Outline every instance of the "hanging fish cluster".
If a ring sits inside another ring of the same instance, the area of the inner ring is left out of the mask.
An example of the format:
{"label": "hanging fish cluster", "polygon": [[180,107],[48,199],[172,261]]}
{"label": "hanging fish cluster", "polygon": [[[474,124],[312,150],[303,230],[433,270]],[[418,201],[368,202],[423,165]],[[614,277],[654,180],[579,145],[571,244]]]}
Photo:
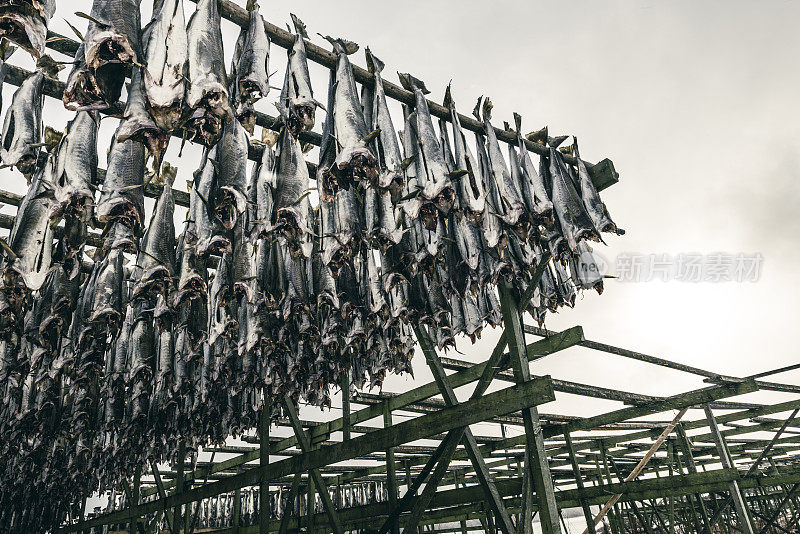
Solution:
{"label": "hanging fish cluster", "polygon": [[[411,372],[415,325],[429,330],[440,349],[453,346],[457,335],[478,339],[484,326],[502,323],[495,286],[502,283],[532,298],[524,304],[541,324],[547,311],[574,304],[577,289],[602,289],[602,279],[587,241],[600,241],[601,232],[621,233],[610,218],[574,143],[566,150],[544,130],[523,137],[520,116],[514,116],[518,143],[509,145],[506,160],[491,122],[491,101],[481,98],[474,114],[486,127],[469,144],[448,88],[444,101],[451,118],[433,123],[423,82],[405,73],[400,82],[414,94],[414,105],[405,107],[403,130],[396,133],[382,82],[383,63],[367,49],[367,63],[376,83],[364,85],[359,96],[348,56],[357,51],[355,43],[328,37],[337,60],[330,74],[327,107],[313,98],[305,47],[306,27],[293,15],[295,32],[278,106],[282,128],[250,145],[256,119],[254,104],[269,93],[269,40],[257,5],[251,3],[249,24],[239,36],[231,69],[225,71],[217,0],[200,0],[186,27],[182,0],[160,0],[148,25],[140,31],[137,0],[95,0],[64,94],[64,104],[77,112],[59,139],[42,141],[42,86],[54,74],[46,62],[20,86],[5,117],[0,158],[30,179],[0,264],[0,473],[0,524],[18,530],[41,530],[61,522],[72,503],[99,490],[119,486],[144,460],[167,461],[180,440],[191,450],[252,428],[265,398],[302,400],[328,406],[331,390],[347,372],[353,387],[381,384],[387,373]],[[161,161],[170,138],[179,128],[206,148],[190,185],[188,214],[176,239],[173,173]],[[98,176],[98,112],[117,103],[126,73],[131,80],[123,115],[108,151],[106,176]],[[318,166],[312,177],[305,159],[304,133],[314,129],[317,108],[326,109]],[[150,218],[145,217],[144,184],[154,178],[162,188]],[[547,144],[537,170],[526,142]],[[247,175],[248,151],[261,151],[259,164]],[[321,202],[311,203],[312,179]],[[91,225],[104,229],[99,237],[87,233]]]}

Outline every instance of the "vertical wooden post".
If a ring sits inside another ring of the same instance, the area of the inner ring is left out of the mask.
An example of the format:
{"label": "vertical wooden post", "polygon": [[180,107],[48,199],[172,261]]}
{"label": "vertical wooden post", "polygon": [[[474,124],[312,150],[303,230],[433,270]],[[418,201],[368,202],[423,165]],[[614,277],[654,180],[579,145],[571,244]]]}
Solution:
{"label": "vertical wooden post", "polygon": [[233,497],[233,510],[232,525],[231,525],[233,534],[238,534],[240,529],[241,505],[241,489],[237,488],[234,492]]}
{"label": "vertical wooden post", "polygon": [[[605,475],[607,484],[612,484],[613,482],[609,468],[606,445],[602,440],[598,440],[600,449],[604,475]],[[609,518],[612,534],[621,534],[619,522],[619,507],[615,504],[609,512]]]}
{"label": "vertical wooden post", "polygon": [[[396,473],[395,464],[394,449],[390,447],[386,451],[387,485],[388,485],[389,503],[390,509],[396,508],[398,503],[398,494]],[[388,401],[383,402],[383,419],[385,428],[392,426],[392,416]],[[397,521],[392,524],[392,530],[393,534],[399,533],[399,525]]]}
{"label": "vertical wooden post", "polygon": [[590,534],[596,534],[594,519],[589,506],[583,495],[584,487],[585,487],[583,481],[570,433],[567,432],[564,434],[572,468],[574,478],[575,477],[577,486],[579,499]]}
{"label": "vertical wooden post", "polygon": [[[183,491],[184,481],[185,448],[184,441],[180,440],[178,446],[178,451],[176,461],[176,472],[175,487],[172,494],[178,495]],[[182,509],[181,505],[176,505],[173,509],[173,534],[179,534],[181,529],[182,521]]]}
{"label": "vertical wooden post", "polygon": [[259,427],[258,431],[259,439],[259,464],[262,470],[261,481],[259,485],[259,534],[268,534],[270,515],[270,497],[268,477],[265,471],[269,463],[269,436],[271,404],[265,388],[263,395],[262,409],[259,418]]}
{"label": "vertical wooden post", "polygon": [[[739,526],[744,534],[754,534],[754,530],[750,518],[746,503],[737,480],[734,480],[729,483],[729,489],[738,517]],[[704,409],[715,444],[723,467],[729,469],[735,468],[728,454],[724,438],[720,432],[717,423],[710,406],[706,404]]]}
{"label": "vertical wooden post", "polygon": [[350,374],[349,367],[345,367],[342,372],[341,377],[342,409],[342,430],[343,440],[346,441],[351,438],[351,422],[350,399]]}
{"label": "vertical wooden post", "polygon": [[[670,534],[675,534],[675,502],[673,496],[669,496],[668,500],[669,512],[669,530]],[[674,477],[674,451],[672,442],[670,439],[667,443],[667,450],[668,472],[670,478]]]}
{"label": "vertical wooden post", "polygon": [[[677,427],[678,442],[683,450],[683,454],[686,460],[686,464],[688,472],[693,474],[698,472],[691,449],[691,445],[681,422]],[[702,493],[698,493],[693,495],[697,501],[704,530],[707,534],[711,534],[711,528],[708,514],[703,497]]]}
{"label": "vertical wooden post", "polygon": [[[525,468],[530,470],[537,499],[542,534],[561,534],[559,519],[553,484],[541,429],[537,407],[522,409],[526,440],[526,447],[529,464]],[[501,308],[504,326],[508,341],[509,352],[515,379],[518,384],[530,380],[530,371],[520,308],[512,289],[504,283],[499,285]]]}
{"label": "vertical wooden post", "polygon": [[[141,483],[141,466],[137,465],[134,472],[134,477],[133,486],[131,494],[131,502],[130,506],[136,506],[139,504]],[[138,515],[132,518],[131,531],[134,532],[139,532],[141,528]]]}

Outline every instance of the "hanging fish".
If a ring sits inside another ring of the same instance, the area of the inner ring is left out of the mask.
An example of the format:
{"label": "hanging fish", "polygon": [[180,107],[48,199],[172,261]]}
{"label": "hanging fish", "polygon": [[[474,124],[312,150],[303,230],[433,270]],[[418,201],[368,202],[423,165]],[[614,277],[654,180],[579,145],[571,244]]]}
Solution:
{"label": "hanging fish", "polygon": [[229,118],[225,123],[222,136],[216,150],[216,182],[210,198],[212,212],[215,218],[228,230],[233,228],[247,207],[247,198],[246,193],[247,187],[248,137],[242,125],[235,118]]}
{"label": "hanging fish", "polygon": [[522,174],[520,178],[520,191],[526,206],[534,220],[546,226],[551,223],[553,215],[553,205],[549,198],[544,178],[537,173],[525,143],[526,139],[521,135],[521,116],[514,112],[514,117],[519,149],[519,161]]}
{"label": "hanging fish", "polygon": [[69,218],[78,218],[85,214],[92,212],[94,195],[93,189],[97,181],[98,156],[97,151],[97,136],[99,119],[94,112],[83,111],[77,113],[74,119],[68,123],[57,149],[55,173],[53,179],[56,207],[53,217],[63,216]]}
{"label": "hanging fish", "polygon": [[580,193],[584,206],[592,221],[596,229],[600,232],[609,232],[619,234],[623,233],[616,225],[610,217],[606,205],[601,199],[597,190],[592,181],[585,163],[580,157],[577,138],[573,137],[574,141],[573,145],[577,162],[578,178]]}
{"label": "hanging fish", "polygon": [[252,105],[260,99],[266,97],[270,89],[269,80],[269,62],[270,42],[266,33],[264,19],[259,13],[259,5],[254,1],[249,3],[249,22],[246,32],[243,28],[243,38],[237,58],[235,73],[235,106],[237,116],[251,135],[254,129],[256,117]]}
{"label": "hanging fish", "polygon": [[572,279],[578,289],[594,289],[601,295],[603,291],[603,277],[599,267],[590,247],[585,241],[581,241],[578,245],[574,254],[570,256],[570,270],[572,274]]}
{"label": "hanging fish", "polygon": [[549,160],[549,174],[551,181],[552,198],[555,211],[558,217],[563,234],[570,251],[575,251],[578,242],[583,239],[596,240],[600,239],[599,235],[580,198],[574,187],[572,179],[569,175],[563,160],[563,156],[557,149],[558,144],[564,140],[563,139],[550,143]]}
{"label": "hanging fish", "polygon": [[[486,193],[486,203],[482,223],[483,237],[487,248],[493,251],[501,253],[506,248],[507,237],[501,225],[499,214],[495,206],[495,189],[491,177],[489,158],[486,149],[486,139],[482,132],[476,131],[475,138],[478,162]],[[481,121],[480,108],[483,97],[479,97],[476,105],[473,110],[473,114],[477,120]]]}
{"label": "hanging fish", "polygon": [[128,345],[127,363],[125,377],[125,384],[128,396],[127,409],[128,425],[135,424],[147,417],[152,389],[151,385],[154,368],[154,360],[156,352],[156,339],[152,309],[148,310],[148,304],[142,300],[134,309],[133,318]]}
{"label": "hanging fish", "polygon": [[0,5],[0,36],[14,42],[33,55],[37,59],[44,54],[46,43],[48,23],[56,11],[56,0],[32,0],[28,2],[20,1],[7,1]]}
{"label": "hanging fish", "polygon": [[158,294],[162,294],[166,297],[171,286],[172,277],[176,274],[175,257],[174,201],[173,197],[172,184],[173,177],[167,173],[164,177],[164,184],[162,192],[157,201],[147,230],[144,235],[136,264],[137,272],[137,281],[132,290],[132,299]]}
{"label": "hanging fish", "polygon": [[184,111],[183,107],[188,71],[188,41],[183,4],[183,0],[161,0],[154,11],[152,19],[147,28],[148,37],[145,46],[144,89],[148,104],[148,108],[153,119],[160,129],[170,132],[179,126]]}
{"label": "hanging fish", "polygon": [[469,220],[479,222],[483,219],[486,202],[486,195],[485,180],[481,173],[480,163],[473,154],[466,142],[466,138],[463,132],[457,110],[448,84],[445,94],[443,105],[449,108],[451,116],[450,120],[453,131],[453,145],[454,168],[467,171],[457,182],[458,202],[461,209]]}
{"label": "hanging fish", "polygon": [[251,240],[267,237],[275,227],[275,198],[278,181],[277,168],[277,160],[274,149],[267,143],[263,148],[262,158],[252,174],[248,193],[248,198],[251,203],[249,207],[252,211],[252,216],[249,220],[249,234]]}
{"label": "hanging fish", "polygon": [[124,308],[126,292],[124,266],[124,254],[128,245],[119,246],[129,240],[134,240],[130,229],[120,222],[115,222],[104,243],[105,255],[95,266],[97,272],[95,280],[95,289],[92,299],[92,309],[87,321],[114,335],[123,319],[122,312]]}
{"label": "hanging fish", "polygon": [[[85,61],[96,87],[100,89],[100,94],[91,100],[101,99],[109,105],[118,102],[126,75],[132,65],[140,65],[143,59],[140,37],[141,24],[140,15],[140,0],[94,0],[89,17],[89,24],[85,37]],[[88,101],[80,104],[87,105]]]}
{"label": "hanging fish", "polygon": [[230,240],[225,229],[217,218],[212,216],[212,211],[210,200],[217,188],[219,165],[216,161],[219,147],[212,148],[204,153],[201,166],[194,174],[193,184],[190,193],[190,209],[189,216],[196,226],[196,234],[198,238],[196,246],[197,254],[202,257],[215,253],[219,254],[223,252],[232,250]]}
{"label": "hanging fish", "polygon": [[351,261],[360,249],[363,241],[363,231],[364,225],[362,219],[363,210],[359,209],[358,202],[353,190],[341,190],[333,201],[320,203],[323,211],[323,247],[322,252],[324,264],[330,267],[335,277],[341,266]]}
{"label": "hanging fish", "polygon": [[205,258],[199,255],[197,249],[197,244],[199,240],[196,221],[192,218],[191,202],[200,200],[194,189],[190,198],[190,211],[184,224],[184,230],[177,244],[179,272],[177,291],[173,304],[177,309],[183,301],[206,297],[207,290]]}
{"label": "hanging fish", "polygon": [[380,132],[376,140],[377,153],[380,166],[380,172],[376,185],[383,190],[389,190],[393,197],[397,196],[405,185],[405,169],[411,161],[404,161],[401,156],[400,146],[389,111],[381,75],[384,65],[382,61],[373,55],[367,47],[366,54],[369,71],[375,77],[373,101],[363,103],[366,109],[371,109],[372,121],[368,122],[368,128],[372,128]]}
{"label": "hanging fish", "polygon": [[20,86],[15,93],[10,107],[6,113],[4,122],[0,152],[0,159],[5,166],[14,166],[30,180],[30,176],[34,173],[36,169],[42,134],[42,114],[43,96],[42,92],[45,76],[44,71],[40,69],[30,75]]}
{"label": "hanging fish", "polygon": [[62,97],[63,104],[68,110],[75,111],[105,110],[111,105],[105,101],[102,89],[97,85],[97,81],[87,66],[85,56],[85,44],[81,42],[74,57],[73,66],[68,77]]}
{"label": "hanging fish", "polygon": [[415,132],[417,145],[416,149],[417,155],[415,159],[419,192],[423,200],[419,215],[425,227],[429,230],[434,230],[437,223],[436,210],[446,215],[454,205],[455,199],[455,191],[450,179],[464,174],[464,169],[452,172],[448,169],[440,144],[434,129],[432,120],[425,95],[429,93],[423,82],[408,74],[399,74],[401,83],[405,89],[413,92],[415,97],[415,106],[410,123]]}
{"label": "hanging fish", "polygon": [[95,216],[102,225],[114,220],[119,220],[131,228],[139,236],[144,222],[144,195],[145,149],[142,144],[131,140],[120,142],[115,135],[108,156],[108,165],[100,196],[95,208]]}
{"label": "hanging fish", "polygon": [[491,116],[492,104],[489,98],[484,98],[483,103],[483,119],[488,157],[489,171],[488,179],[489,185],[488,189],[492,200],[492,206],[503,223],[522,239],[526,239],[530,228],[531,222],[529,214],[525,208],[518,186],[514,181],[503,158],[494,129],[490,122]]}
{"label": "hanging fish", "polygon": [[28,290],[38,290],[42,285],[51,266],[54,226],[49,218],[53,205],[52,182],[54,158],[50,158],[47,164],[35,174],[27,193],[20,203],[9,238],[9,257],[6,263],[5,285],[10,287],[9,278],[11,273],[17,273]]}
{"label": "hanging fish", "polygon": [[127,99],[125,112],[116,132],[116,136],[119,142],[124,142],[130,139],[144,144],[147,148],[154,161],[153,169],[158,172],[161,166],[163,155],[167,148],[170,138],[169,134],[157,126],[147,108],[143,79],[142,68],[135,66],[132,71],[130,87]]}
{"label": "hanging fish", "polygon": [[221,338],[232,338],[238,327],[237,319],[238,315],[235,308],[236,301],[233,292],[232,270],[233,254],[227,252],[222,255],[209,291],[208,306],[208,344],[213,346]]}
{"label": "hanging fish", "polygon": [[285,129],[281,134],[274,199],[276,214],[276,223],[286,237],[289,246],[293,254],[300,254],[307,258],[311,256],[313,245],[310,215],[309,188],[309,175],[299,142]]}
{"label": "hanging fish", "polygon": [[336,68],[331,70],[329,86],[329,107],[320,148],[320,167],[318,172],[320,187],[320,197],[324,202],[333,199],[340,189],[348,190],[352,184],[377,181],[379,173],[378,161],[368,147],[379,132],[370,132],[365,121],[348,55],[357,51],[358,45],[352,42],[329,37],[325,37],[332,45],[337,58]]}
{"label": "hanging fish", "polygon": [[295,29],[294,42],[292,47],[288,49],[288,60],[285,78],[278,105],[279,112],[282,120],[293,136],[297,137],[302,131],[311,131],[315,123],[315,111],[318,106],[322,107],[320,103],[314,99],[311,85],[304,39],[308,38],[306,27],[300,19],[291,13],[292,21]]}
{"label": "hanging fish", "polygon": [[[421,188],[417,177],[416,164],[410,164],[406,169],[406,181],[402,190],[402,196],[399,202],[402,206],[405,214],[411,220],[417,219],[422,202],[419,192]],[[413,117],[407,105],[403,104],[402,106],[404,118],[404,130],[400,132],[400,138],[403,150],[404,161],[413,163],[418,159],[416,135],[412,126],[411,121]]]}
{"label": "hanging fish", "polygon": [[223,55],[223,41],[220,27],[221,21],[216,0],[199,0],[194,14],[190,19],[187,30],[188,40],[189,85],[185,104],[194,112],[185,126],[192,134],[190,140],[196,140],[208,146],[213,146],[219,139],[222,132],[223,118],[233,116],[229,99],[227,76],[225,70]]}

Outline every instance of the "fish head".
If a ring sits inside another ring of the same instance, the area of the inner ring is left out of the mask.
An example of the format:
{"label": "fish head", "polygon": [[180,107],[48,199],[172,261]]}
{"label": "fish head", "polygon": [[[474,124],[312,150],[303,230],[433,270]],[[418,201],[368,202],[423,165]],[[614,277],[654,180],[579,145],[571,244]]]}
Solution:
{"label": "fish head", "polygon": [[345,189],[349,188],[350,184],[355,183],[373,183],[377,181],[380,172],[379,165],[377,160],[370,150],[363,146],[353,146],[349,147],[344,147],[337,156],[331,171],[336,174],[338,178],[338,184]]}

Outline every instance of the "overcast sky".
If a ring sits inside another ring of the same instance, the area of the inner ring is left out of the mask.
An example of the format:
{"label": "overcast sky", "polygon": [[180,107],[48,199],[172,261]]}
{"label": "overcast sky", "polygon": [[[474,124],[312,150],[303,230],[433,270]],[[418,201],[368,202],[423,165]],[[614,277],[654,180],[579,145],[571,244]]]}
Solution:
{"label": "overcast sky", "polygon": [[[619,254],[762,254],[760,280],[747,283],[680,282],[607,280],[605,294],[580,297],[575,309],[548,316],[547,327],[557,329],[583,324],[587,337],[731,375],[744,375],[797,362],[793,337],[799,291],[796,276],[800,161],[797,101],[800,3],[791,1],[751,2],[494,2],[473,1],[382,3],[363,1],[335,2],[262,2],[262,14],[272,23],[286,25],[291,10],[306,22],[313,41],[324,44],[318,33],[346,37],[372,49],[386,64],[385,79],[397,82],[395,70],[408,71],[425,81],[433,98],[440,101],[449,80],[461,112],[468,113],[479,95],[492,97],[496,126],[520,112],[526,131],[549,125],[551,134],[578,134],[584,159],[595,161],[610,157],[620,174],[620,183],[602,193],[614,220],[628,232],[595,249],[613,266]],[[571,349],[535,364],[534,372],[643,393],[667,394],[701,386],[700,380],[588,350]],[[64,17],[83,30],[87,22],[71,13],[90,10],[91,1],[79,0],[60,8],[51,28],[71,36]],[[449,355],[476,361],[486,358],[498,332],[488,331],[479,345],[459,344],[463,355]],[[197,165],[198,149],[189,147],[179,161],[175,141],[166,156],[188,178]],[[70,116],[57,101],[47,101],[44,121],[61,130]],[[6,169],[0,172],[2,188],[23,192],[20,174]],[[274,85],[281,86],[286,51],[273,46]],[[571,413],[592,414],[614,405],[602,402],[567,405]],[[323,102],[328,79],[325,69],[312,65],[312,80]],[[106,119],[101,136],[101,166],[115,121]],[[385,387],[394,391],[411,386],[411,378],[391,378]],[[236,30],[225,22],[226,57],[232,53]],[[429,379],[420,354],[415,365],[417,382]],[[273,115],[277,90],[258,106]],[[775,376],[776,380],[798,383],[798,372]],[[19,51],[12,61],[29,67],[30,61]],[[365,65],[361,50],[351,58],[357,65]],[[14,88],[3,89],[6,109]],[[187,21],[195,5],[186,0]],[[142,9],[148,19],[150,1]]]}

